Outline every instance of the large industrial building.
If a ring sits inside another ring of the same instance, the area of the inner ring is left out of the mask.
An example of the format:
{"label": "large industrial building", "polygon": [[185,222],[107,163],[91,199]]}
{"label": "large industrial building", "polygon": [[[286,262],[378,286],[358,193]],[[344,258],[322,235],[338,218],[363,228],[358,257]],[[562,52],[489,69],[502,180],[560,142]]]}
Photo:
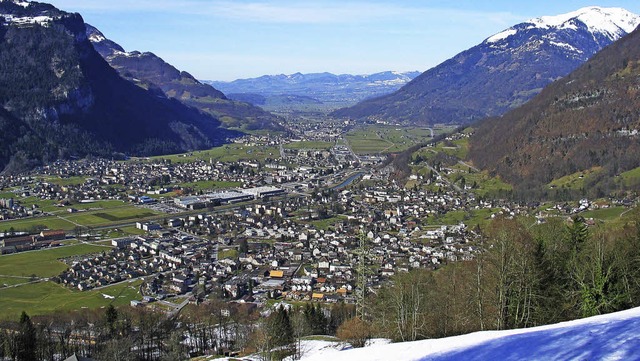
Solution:
{"label": "large industrial building", "polygon": [[279,188],[270,186],[265,186],[261,187],[257,187],[253,188],[243,189],[242,192],[252,194],[255,199],[266,198],[268,197],[280,195],[285,193],[284,189]]}
{"label": "large industrial building", "polygon": [[284,194],[285,190],[274,187],[254,187],[256,188],[251,188],[234,191],[227,191],[215,192],[204,195],[176,198],[174,201],[177,206],[187,209],[200,209],[221,204],[227,204],[269,197]]}

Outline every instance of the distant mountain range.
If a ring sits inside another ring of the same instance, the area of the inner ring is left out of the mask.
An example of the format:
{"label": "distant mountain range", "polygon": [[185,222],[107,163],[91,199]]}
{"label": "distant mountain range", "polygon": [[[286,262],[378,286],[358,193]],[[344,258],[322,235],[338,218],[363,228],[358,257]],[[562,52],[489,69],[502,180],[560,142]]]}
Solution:
{"label": "distant mountain range", "polygon": [[526,102],[555,80],[570,73],[600,50],[635,29],[640,22],[639,16],[619,8],[588,7],[567,14],[537,18],[511,27],[488,38],[480,44],[469,49],[425,72],[392,94],[364,101],[352,107],[336,110],[333,115],[339,117],[423,124],[446,123],[470,123],[488,116],[499,115]]}
{"label": "distant mountain range", "polygon": [[[91,155],[114,156],[117,152],[143,155],[175,152],[210,147],[220,144],[238,133],[221,128],[219,120],[167,96],[156,87],[145,89],[121,77],[94,49],[86,34],[86,25],[80,15],[63,12],[48,4],[10,0],[0,1],[0,170],[16,171],[61,157]],[[211,92],[212,96],[222,94]]]}
{"label": "distant mountain range", "polygon": [[166,96],[198,109],[213,116],[222,121],[224,126],[244,130],[281,130],[276,117],[260,108],[247,103],[229,99],[220,91],[208,84],[201,83],[188,73],[177,69],[152,53],[135,51],[127,52],[118,44],[107,38],[96,28],[87,24],[86,29],[87,37],[103,58],[125,78],[145,89],[155,89],[161,91]]}
{"label": "distant mountain range", "polygon": [[257,78],[239,79],[231,82],[213,81],[204,81],[222,91],[233,99],[250,102],[255,105],[264,106],[268,109],[279,109],[301,105],[323,105],[327,108],[335,108],[354,104],[365,99],[391,93],[407,83],[420,74],[420,72],[399,72],[387,71],[369,75],[353,75],[345,74],[337,75],[329,73],[315,73],[305,74],[297,73],[289,75],[265,75]]}
{"label": "distant mountain range", "polygon": [[552,180],[579,172],[589,171],[589,176],[581,180],[583,193],[601,197],[616,189],[638,189],[640,182],[633,178],[615,177],[623,172],[640,167],[640,47],[640,28],[600,52],[574,72],[550,85],[528,103],[499,117],[495,117],[479,123],[470,141],[469,156],[475,165],[498,175],[523,190],[528,190],[548,184]]}

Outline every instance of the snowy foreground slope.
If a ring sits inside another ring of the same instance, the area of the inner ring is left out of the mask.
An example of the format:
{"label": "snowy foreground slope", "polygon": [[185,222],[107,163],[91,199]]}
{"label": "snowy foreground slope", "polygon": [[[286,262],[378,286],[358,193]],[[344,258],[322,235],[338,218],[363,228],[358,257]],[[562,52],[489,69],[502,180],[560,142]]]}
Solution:
{"label": "snowy foreground slope", "polygon": [[340,350],[328,342],[310,341],[309,350],[303,359],[305,361],[329,360],[334,361],[346,360],[350,361],[397,360],[617,360],[640,360],[640,307],[630,310],[573,321],[526,329],[502,331],[488,331],[441,339],[391,344],[376,344],[365,348]]}

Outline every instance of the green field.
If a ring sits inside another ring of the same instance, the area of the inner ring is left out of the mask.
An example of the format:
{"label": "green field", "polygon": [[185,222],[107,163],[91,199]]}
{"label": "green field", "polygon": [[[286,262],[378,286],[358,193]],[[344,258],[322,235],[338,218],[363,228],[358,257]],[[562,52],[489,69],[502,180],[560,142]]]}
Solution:
{"label": "green field", "polygon": [[345,218],[338,216],[320,220],[314,220],[310,222],[304,222],[311,224],[315,230],[316,229],[329,230],[329,229],[334,227],[336,223],[341,223]]}
{"label": "green field", "polygon": [[368,139],[359,139],[355,137],[350,137],[349,143],[353,151],[357,154],[370,154],[383,153],[392,147],[394,144],[386,141],[382,139],[374,139],[376,138]]}
{"label": "green field", "polygon": [[17,231],[25,231],[29,232],[34,230],[43,229],[57,229],[72,230],[76,226],[72,223],[54,216],[49,216],[45,217],[39,217],[23,219],[4,221],[0,221],[0,230],[4,231],[12,228]]}
{"label": "green field", "polygon": [[301,141],[299,142],[293,142],[283,145],[284,148],[289,149],[311,149],[326,150],[331,149],[335,144],[331,142],[313,141]]}
{"label": "green field", "polygon": [[603,221],[610,221],[614,220],[619,219],[623,212],[625,212],[627,209],[623,207],[609,207],[611,208],[606,208],[589,211],[584,212],[579,214],[586,218],[592,218]]}
{"label": "green field", "polygon": [[17,193],[12,192],[8,191],[7,192],[6,189],[1,192],[0,193],[0,199],[5,199],[12,198],[16,199]]}
{"label": "green field", "polygon": [[235,259],[237,258],[239,254],[238,250],[231,248],[232,249],[228,249],[220,250],[218,253],[218,259]]}
{"label": "green field", "polygon": [[504,182],[499,178],[490,176],[485,170],[481,172],[470,170],[468,166],[462,164],[458,164],[451,168],[458,170],[458,172],[448,175],[448,179],[452,182],[461,187],[465,186],[472,186],[471,192],[481,196],[496,196],[499,192],[510,191],[514,188],[511,185]]}
{"label": "green field", "polygon": [[[190,188],[197,192],[201,191],[206,192],[219,189],[230,188],[237,188],[242,186],[241,182],[218,181],[214,180],[202,180],[204,181],[181,183],[173,184],[174,187]],[[148,194],[149,197],[157,199],[179,197],[181,193],[175,191],[159,194]]]}
{"label": "green field", "polygon": [[[51,282],[43,282],[0,290],[0,311],[0,319],[9,320],[16,320],[22,311],[27,312],[30,316],[46,314],[66,310],[78,310],[84,308],[94,309],[104,307],[112,304],[116,306],[129,304],[131,300],[140,300],[141,296],[138,291],[141,280],[131,283],[127,282],[105,288],[100,290],[83,292],[69,289]],[[115,297],[114,299],[106,298],[103,294]]]}
{"label": "green field", "polygon": [[0,275],[7,276],[28,276],[35,275],[38,277],[50,277],[55,276],[67,269],[67,265],[60,261],[59,259],[73,256],[90,254],[95,253],[100,253],[108,249],[104,247],[85,244],[77,244],[79,245],[65,246],[56,248],[5,255],[0,256]]}
{"label": "green field", "polygon": [[72,203],[67,206],[57,206],[58,201],[44,199],[44,200],[34,197],[17,197],[14,195],[14,199],[19,202],[23,206],[29,208],[34,205],[43,212],[59,214],[67,213],[66,212],[68,208],[74,208],[79,210],[103,208],[105,209],[121,207],[127,204],[120,200],[98,200],[93,202],[81,203]]}
{"label": "green field", "polygon": [[191,188],[197,191],[204,191],[225,188],[234,188],[242,186],[241,182],[222,181],[206,180],[201,181],[187,183],[183,183],[176,185],[186,188]]}
{"label": "green field", "polygon": [[468,138],[464,138],[451,141],[439,142],[435,148],[436,151],[440,151],[445,153],[456,157],[461,160],[463,160],[467,158],[469,147],[469,142]]}
{"label": "green field", "polygon": [[636,168],[629,171],[620,174],[620,178],[625,186],[630,187],[634,187],[640,184],[640,168]]}
{"label": "green field", "polygon": [[[355,153],[362,154],[393,153],[405,150],[414,145],[428,141],[430,138],[431,133],[428,129],[415,127],[401,127],[395,126],[373,125],[353,130],[346,135],[347,140],[352,149]],[[438,134],[438,130],[434,130],[434,134]]]}
{"label": "green field", "polygon": [[279,159],[280,155],[278,147],[274,146],[250,146],[242,144],[237,144],[228,144],[215,148],[209,150],[197,151],[179,154],[151,157],[150,160],[167,160],[180,163],[192,162],[197,160],[210,161],[231,162],[243,160],[264,162],[267,159]]}
{"label": "green field", "polygon": [[83,176],[77,176],[73,177],[63,178],[53,176],[50,176],[43,178],[42,181],[54,184],[61,186],[80,185],[84,184],[85,182],[89,177]]}
{"label": "green field", "polygon": [[85,226],[89,226],[106,225],[121,222],[146,218],[159,214],[159,213],[149,209],[136,207],[134,205],[111,209],[72,213],[61,217],[62,217],[69,221]]}
{"label": "green field", "polygon": [[31,281],[31,278],[29,277],[26,278],[22,276],[0,276],[0,287],[26,283]]}
{"label": "green field", "polygon": [[[104,201],[104,204],[109,204],[111,208],[98,209],[84,212],[70,213],[63,211],[57,212],[58,216],[50,216],[21,219],[5,221],[0,221],[0,231],[9,230],[12,226],[15,231],[32,231],[40,229],[63,229],[68,231],[72,230],[78,226],[91,227],[108,225],[121,222],[141,220],[145,218],[152,217],[161,213],[144,208],[140,208],[133,205],[125,205],[120,201]],[[86,208],[99,208],[100,204],[97,202],[88,204],[78,204]],[[118,206],[113,208],[113,202],[117,202]]]}
{"label": "green field", "polygon": [[124,235],[143,235],[147,232],[146,231],[139,229],[134,226],[127,226],[129,227],[124,227],[120,228],[120,230],[123,234]]}
{"label": "green field", "polygon": [[594,168],[584,171],[574,173],[560,178],[552,181],[549,184],[550,187],[566,188],[578,190],[585,188],[585,181],[591,176],[599,173],[602,171],[602,167],[594,167]]}

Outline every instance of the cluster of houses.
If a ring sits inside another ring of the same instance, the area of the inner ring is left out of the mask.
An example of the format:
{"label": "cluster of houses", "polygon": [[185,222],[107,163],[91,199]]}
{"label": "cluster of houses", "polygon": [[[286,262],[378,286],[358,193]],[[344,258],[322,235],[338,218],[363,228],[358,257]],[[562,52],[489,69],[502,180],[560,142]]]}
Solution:
{"label": "cluster of houses", "polygon": [[173,293],[183,293],[187,291],[188,281],[191,270],[200,268],[212,264],[215,259],[215,253],[210,242],[194,240],[183,241],[178,238],[157,238],[141,237],[116,239],[112,241],[113,249],[99,254],[92,255],[80,260],[76,259],[69,259],[69,268],[57,277],[58,282],[72,288],[86,290],[136,278],[167,273],[176,273],[173,278],[182,278],[182,282],[167,285]]}
{"label": "cluster of houses", "polygon": [[[378,287],[394,274],[414,268],[435,268],[441,263],[472,258],[476,250],[473,245],[478,236],[463,224],[448,226],[427,226],[426,221],[435,213],[472,206],[451,194],[408,191],[392,187],[384,191],[369,189],[335,192],[331,194],[281,199],[265,204],[246,205],[221,213],[204,213],[170,219],[166,225],[194,235],[183,240],[178,238],[141,238],[114,240],[114,249],[108,257],[77,262],[59,279],[70,286],[86,289],[137,277],[156,275],[148,284],[148,294],[184,293],[197,284],[204,293],[221,291],[228,297],[252,301],[281,296],[293,300],[352,300],[357,276],[356,268],[360,258],[360,237],[366,238],[366,264],[371,273],[366,275],[368,287]],[[308,210],[321,206],[331,211],[330,205],[344,204],[340,214],[329,214],[334,222],[328,229],[318,229],[313,223],[318,214]],[[140,223],[140,228],[155,232],[161,225]],[[477,203],[475,207],[493,207],[491,203]],[[166,272],[172,272],[170,276],[159,276]],[[218,248],[223,256],[218,257]]]}
{"label": "cluster of houses", "polygon": [[30,207],[25,207],[19,202],[15,200],[12,196],[11,198],[6,198],[0,199],[0,220],[6,220],[22,218],[37,216],[43,213],[34,204]]}

